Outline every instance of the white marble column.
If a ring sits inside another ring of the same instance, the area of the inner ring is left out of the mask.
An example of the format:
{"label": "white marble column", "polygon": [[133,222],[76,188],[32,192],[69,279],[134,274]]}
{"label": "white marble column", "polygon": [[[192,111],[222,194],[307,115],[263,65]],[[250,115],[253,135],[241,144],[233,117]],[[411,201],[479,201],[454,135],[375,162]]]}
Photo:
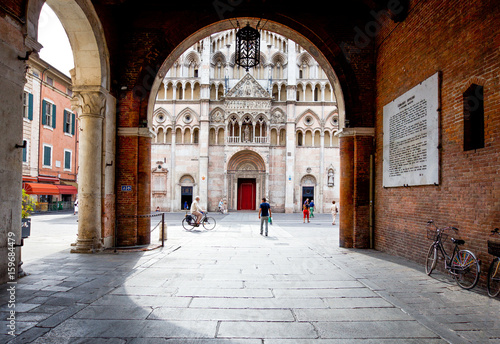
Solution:
{"label": "white marble column", "polygon": [[78,238],[75,247],[70,251],[74,253],[93,253],[102,249],[101,235],[102,229],[101,215],[102,193],[101,187],[102,163],[103,122],[106,103],[106,95],[99,87],[82,90],[74,90],[74,96],[72,100],[72,110],[78,113],[79,123],[79,172],[78,195],[79,204],[78,221]]}

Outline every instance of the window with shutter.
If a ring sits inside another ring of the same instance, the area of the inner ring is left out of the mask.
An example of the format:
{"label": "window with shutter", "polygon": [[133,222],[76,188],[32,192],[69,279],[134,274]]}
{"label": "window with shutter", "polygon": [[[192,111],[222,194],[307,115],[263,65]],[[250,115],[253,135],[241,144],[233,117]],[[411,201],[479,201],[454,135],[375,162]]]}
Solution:
{"label": "window with shutter", "polygon": [[47,103],[44,99],[42,102],[42,125],[46,125],[47,123]]}
{"label": "window with shutter", "polygon": [[29,93],[28,96],[28,118],[29,120],[33,120],[33,98],[33,94]]}
{"label": "window with shutter", "polygon": [[23,116],[24,118],[28,118],[29,114],[29,93],[27,92],[23,92]]}
{"label": "window with shutter", "polygon": [[71,121],[71,117],[68,111],[64,110],[63,115],[64,116],[63,121],[63,132],[66,133],[70,133],[71,126],[70,119]]}
{"label": "window with shutter", "polygon": [[52,128],[56,129],[56,105],[54,104],[52,104]]}
{"label": "window with shutter", "polygon": [[43,148],[43,166],[51,168],[51,159],[52,147],[47,145],[44,145]]}
{"label": "window with shutter", "polygon": [[27,142],[26,140],[23,140],[23,145],[24,147],[22,153],[22,159],[23,163],[27,162],[28,161],[27,156],[28,151]]}
{"label": "window with shutter", "polygon": [[67,170],[71,170],[71,160],[72,152],[67,150],[65,150],[64,153],[64,169]]}

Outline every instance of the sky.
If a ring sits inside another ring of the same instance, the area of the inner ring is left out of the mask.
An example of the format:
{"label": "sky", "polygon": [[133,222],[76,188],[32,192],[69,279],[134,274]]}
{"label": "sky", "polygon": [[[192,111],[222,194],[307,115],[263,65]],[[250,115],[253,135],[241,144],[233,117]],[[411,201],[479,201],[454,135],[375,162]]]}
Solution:
{"label": "sky", "polygon": [[75,67],[71,48],[68,38],[64,29],[56,15],[45,3],[42,8],[39,21],[38,36],[38,40],[43,46],[39,54],[41,59],[47,62],[68,76],[70,76],[69,70]]}

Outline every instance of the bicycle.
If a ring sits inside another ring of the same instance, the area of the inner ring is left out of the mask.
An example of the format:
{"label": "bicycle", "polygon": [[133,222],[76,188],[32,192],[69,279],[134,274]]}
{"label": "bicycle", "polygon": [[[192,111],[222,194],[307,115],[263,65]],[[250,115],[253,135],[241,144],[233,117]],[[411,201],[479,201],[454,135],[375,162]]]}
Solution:
{"label": "bicycle", "polygon": [[[492,261],[489,268],[487,278],[487,285],[488,295],[491,297],[496,297],[500,292],[500,243],[498,242],[488,240],[488,253],[496,257]],[[492,232],[491,236],[495,235],[500,235],[499,228],[495,228]]]}
{"label": "bicycle", "polygon": [[216,220],[212,217],[208,217],[208,212],[204,212],[199,224],[196,223],[196,216],[191,214],[187,214],[189,213],[187,211],[185,217],[182,221],[182,225],[184,229],[189,231],[193,229],[195,227],[199,227],[200,223],[205,229],[206,230],[210,230],[214,229],[216,225]]}
{"label": "bicycle", "polygon": [[451,241],[454,245],[453,254],[449,256],[444,247],[443,242],[446,241],[448,235],[444,232],[450,230],[459,231],[454,227],[438,228],[431,219],[427,224],[427,238],[434,241],[429,248],[426,260],[426,273],[430,276],[437,264],[439,252],[444,260],[444,267],[452,276],[460,287],[464,289],[472,289],[478,283],[480,272],[480,262],[472,252],[468,250],[463,250],[459,249],[459,245],[464,245],[466,241],[459,239],[451,238]]}

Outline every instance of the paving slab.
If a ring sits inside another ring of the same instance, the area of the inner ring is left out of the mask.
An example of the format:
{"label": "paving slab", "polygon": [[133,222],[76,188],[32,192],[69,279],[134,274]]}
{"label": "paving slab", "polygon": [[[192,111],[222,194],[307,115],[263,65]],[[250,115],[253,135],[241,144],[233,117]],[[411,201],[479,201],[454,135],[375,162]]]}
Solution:
{"label": "paving slab", "polygon": [[[500,336],[500,299],[490,299],[480,287],[470,291],[464,291],[438,270],[430,278],[419,264],[372,250],[343,249],[338,247],[338,226],[331,226],[329,214],[317,214],[310,224],[302,224],[299,214],[276,214],[268,237],[259,236],[257,214],[240,212],[217,216],[217,228],[212,231],[187,232],[179,225],[184,213],[167,213],[168,237],[164,247],[150,251],[118,252],[108,251],[91,255],[70,254],[68,249],[48,254],[47,249],[30,248],[28,238],[23,249],[24,270],[30,274],[16,282],[16,323],[15,336],[0,332],[0,343],[69,344],[255,344],[385,344],[498,343]],[[6,285],[0,291],[0,327],[7,328],[9,294]],[[50,222],[59,220],[53,215],[49,221],[35,223],[41,235],[50,236]],[[69,231],[76,231],[76,221],[72,228],[65,219]]]}

